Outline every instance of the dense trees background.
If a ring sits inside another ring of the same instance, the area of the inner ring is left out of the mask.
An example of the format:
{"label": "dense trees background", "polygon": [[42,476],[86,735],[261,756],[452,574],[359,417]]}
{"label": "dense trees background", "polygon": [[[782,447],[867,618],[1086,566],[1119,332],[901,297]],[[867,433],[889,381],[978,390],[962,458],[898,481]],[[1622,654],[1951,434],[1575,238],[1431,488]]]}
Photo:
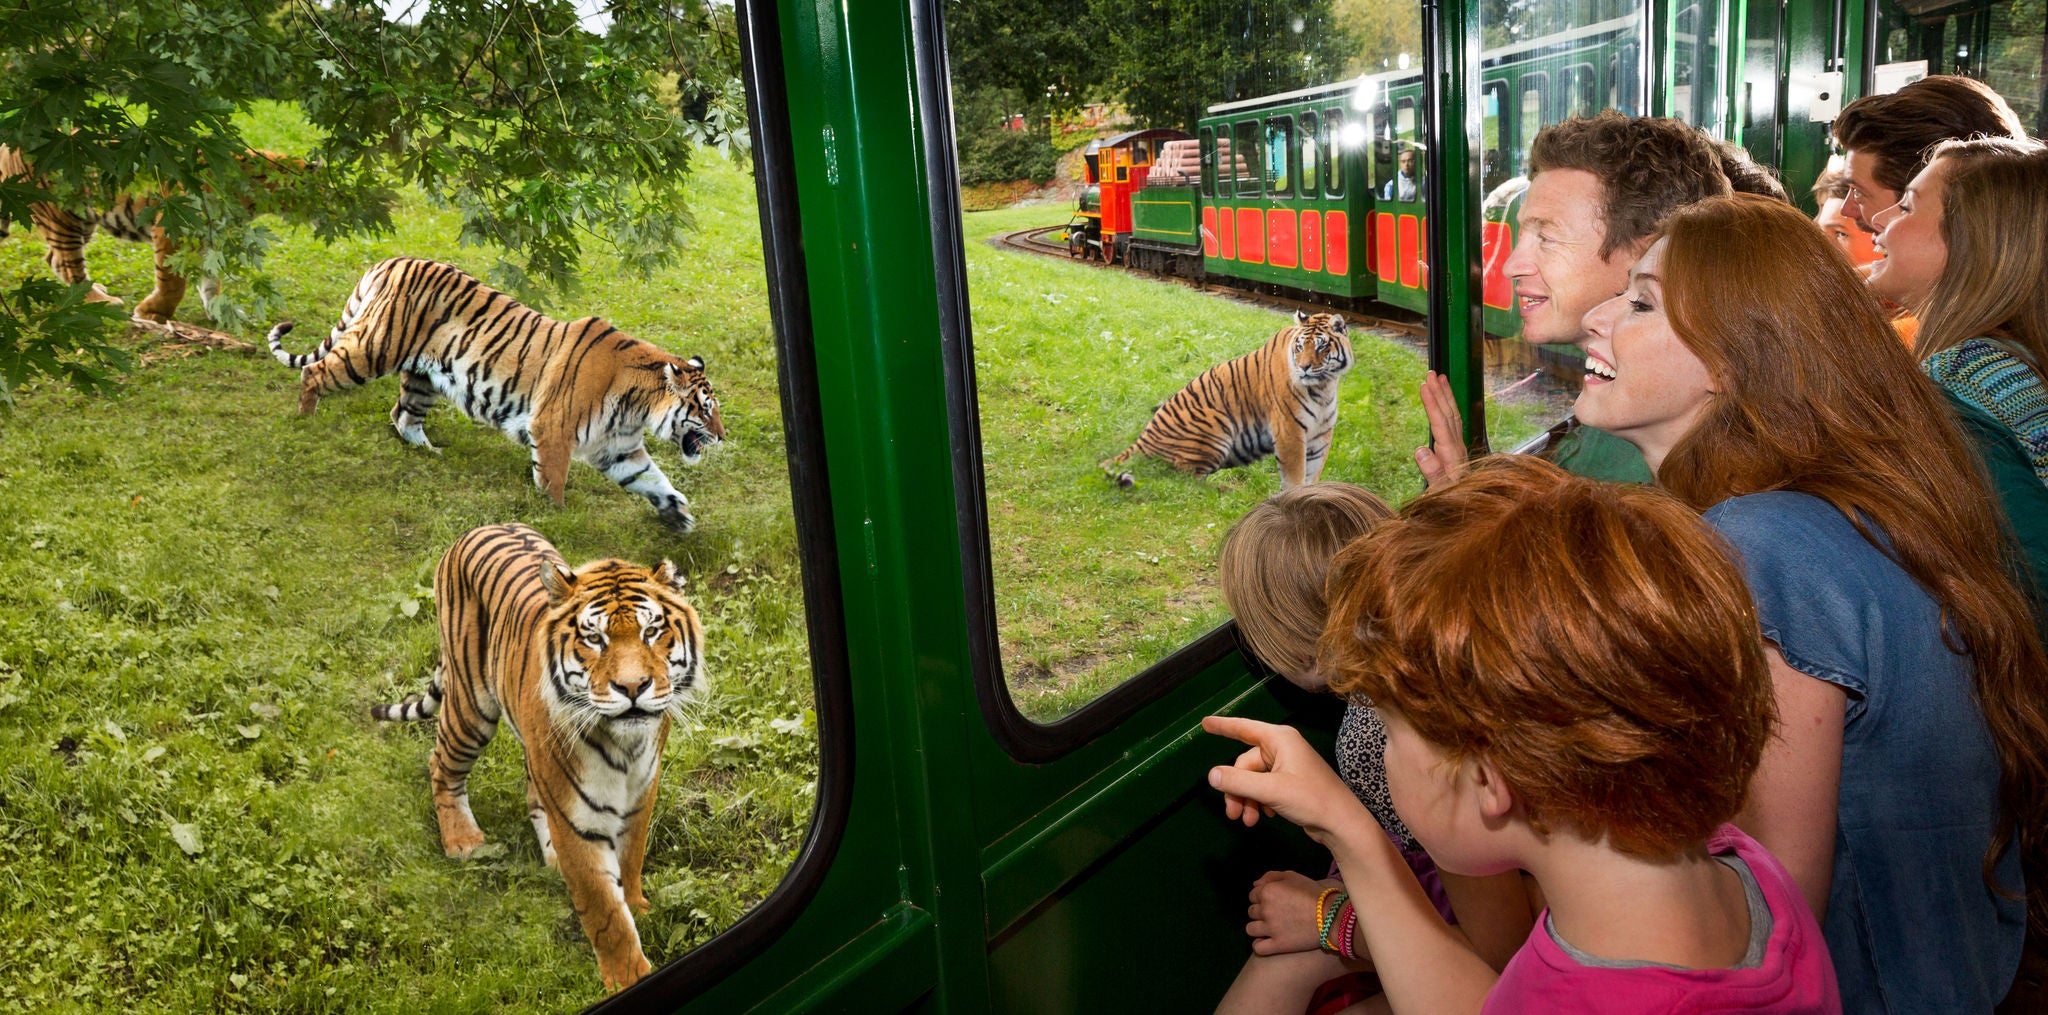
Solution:
{"label": "dense trees background", "polygon": [[[1417,0],[951,0],[946,9],[956,122],[963,162],[982,166],[1007,118],[1020,113],[1033,129],[1043,128],[1046,118],[1094,101],[1121,102],[1136,125],[1177,127],[1191,131],[1207,106],[1399,67],[1402,53],[1419,66],[1420,20]],[[1532,0],[1486,0],[1501,11]]]}
{"label": "dense trees background", "polygon": [[[748,144],[731,5],[716,0],[613,0],[601,35],[579,20],[570,0],[418,0],[405,23],[392,22],[376,0],[217,0],[208,4],[131,3],[124,0],[5,0],[0,45],[0,142],[22,151],[39,176],[0,186],[0,214],[25,227],[34,200],[85,210],[124,190],[170,188],[159,221],[182,241],[178,264],[188,276],[212,275],[226,279],[224,323],[271,311],[276,295],[258,270],[270,235],[250,222],[249,203],[265,196],[236,155],[247,147],[232,117],[266,98],[295,100],[324,135],[306,153],[319,163],[273,203],[326,238],[386,228],[398,186],[417,185],[433,200],[461,210],[463,239],[503,248],[489,280],[529,299],[572,288],[583,244],[595,240],[613,245],[630,267],[645,268],[676,257],[691,225],[683,190],[697,145],[743,156]],[[45,374],[93,387],[123,358],[100,338],[117,313],[78,304],[84,294],[35,278],[0,289],[0,403],[26,379]]]}

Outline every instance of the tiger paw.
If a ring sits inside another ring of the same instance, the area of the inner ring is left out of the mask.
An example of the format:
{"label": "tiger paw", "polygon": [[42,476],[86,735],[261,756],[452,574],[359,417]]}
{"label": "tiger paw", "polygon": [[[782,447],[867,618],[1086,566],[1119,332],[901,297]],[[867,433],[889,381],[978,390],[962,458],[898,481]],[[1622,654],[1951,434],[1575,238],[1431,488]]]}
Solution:
{"label": "tiger paw", "polygon": [[473,852],[484,844],[486,838],[480,830],[469,833],[459,833],[443,836],[444,848],[447,857],[466,861]]}
{"label": "tiger paw", "polygon": [[616,992],[634,983],[651,971],[651,965],[644,955],[636,949],[632,955],[622,960],[608,961],[600,954],[600,972],[606,992]]}
{"label": "tiger paw", "polygon": [[625,902],[633,911],[644,914],[651,911],[652,905],[643,892],[636,891],[626,896]]}
{"label": "tiger paw", "polygon": [[85,303],[106,303],[115,306],[122,306],[124,301],[108,293],[102,284],[94,283],[84,299]]}
{"label": "tiger paw", "polygon": [[147,299],[134,308],[134,316],[159,323],[169,323],[176,309],[176,304],[152,299]]}

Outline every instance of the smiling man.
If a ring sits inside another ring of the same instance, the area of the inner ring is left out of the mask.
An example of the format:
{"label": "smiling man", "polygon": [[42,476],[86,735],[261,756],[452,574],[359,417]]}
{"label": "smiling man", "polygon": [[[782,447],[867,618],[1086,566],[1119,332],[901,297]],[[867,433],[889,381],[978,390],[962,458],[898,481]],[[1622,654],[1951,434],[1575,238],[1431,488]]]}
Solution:
{"label": "smiling man", "polygon": [[1936,75],[1917,80],[1892,93],[1861,97],[1844,108],[1831,128],[1835,142],[1842,150],[1849,187],[1841,212],[1868,233],[1876,233],[1871,217],[1895,205],[1908,182],[1926,166],[1928,150],[1941,141],[1979,136],[2027,139],[2026,129],[2005,99],[1987,84],[1962,76]]}
{"label": "smiling man", "polygon": [[[1629,266],[1643,253],[1660,219],[1681,206],[1731,191],[1713,140],[1677,119],[1630,117],[1609,110],[1591,117],[1569,119],[1539,131],[1529,155],[1530,181],[1519,212],[1515,245],[1502,268],[1512,283],[1525,342],[1582,345],[1585,313],[1627,287]],[[1545,455],[1574,473],[1603,480],[1649,482],[1652,477],[1639,452],[1629,443],[1589,427],[1576,426],[1554,438]],[[1427,481],[1434,484],[1449,464],[1425,448],[1416,457]],[[1447,383],[1434,400],[1449,405]]]}

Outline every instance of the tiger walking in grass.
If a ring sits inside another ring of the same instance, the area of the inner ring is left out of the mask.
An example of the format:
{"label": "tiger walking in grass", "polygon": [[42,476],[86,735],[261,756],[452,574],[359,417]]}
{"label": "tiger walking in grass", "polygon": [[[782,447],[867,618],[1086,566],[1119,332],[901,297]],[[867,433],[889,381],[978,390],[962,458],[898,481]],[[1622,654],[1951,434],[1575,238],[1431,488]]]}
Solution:
{"label": "tiger walking in grass", "polygon": [[393,427],[406,442],[433,450],[421,424],[436,401],[445,396],[471,418],[494,426],[531,451],[533,482],[560,506],[571,459],[584,460],[627,490],[646,499],[665,523],[686,534],[697,524],[684,497],[646,451],[645,434],[675,443],[686,465],[696,465],[706,447],[724,440],[725,431],[702,357],[676,357],[593,316],[562,323],[533,310],[450,265],[403,256],[382,262],[364,273],[328,339],[313,353],[294,356],[280,341],[295,325],[280,322],[267,337],[277,361],[301,371],[300,415],[312,415],[321,396],[393,373],[401,375],[401,393],[390,414]]}
{"label": "tiger walking in grass", "polygon": [[[161,323],[172,319],[187,292],[187,279],[170,268],[170,258],[178,247],[158,221],[161,202],[175,191],[160,187],[156,192],[119,194],[106,201],[104,207],[75,213],[48,201],[30,204],[32,224],[45,242],[45,260],[58,280],[70,285],[90,281],[83,249],[98,230],[121,240],[151,244],[155,252],[154,288],[134,309],[135,316]],[[277,206],[260,210],[284,210],[291,203],[288,185],[316,167],[304,159],[259,149],[250,149],[238,156],[243,171],[258,185],[256,195]],[[35,173],[16,149],[0,144],[0,181],[35,182]],[[218,279],[204,276],[198,286],[204,311],[211,317],[221,288]],[[123,303],[96,282],[87,296],[86,302]],[[12,223],[0,216],[0,240],[9,237]],[[246,206],[253,213],[260,211],[252,199]]]}
{"label": "tiger walking in grass", "polygon": [[1270,455],[1276,456],[1284,489],[1318,481],[1327,460],[1337,419],[1339,382],[1354,360],[1342,314],[1296,312],[1294,324],[1282,329],[1260,348],[1207,370],[1155,409],[1136,442],[1100,465],[1121,487],[1135,486],[1132,474],[1121,467],[1135,454],[1147,454],[1163,459],[1182,471],[1203,475],[1222,469],[1248,465]]}
{"label": "tiger walking in grass", "polygon": [[425,694],[370,709],[382,721],[437,720],[437,734],[428,765],[433,801],[445,854],[464,859],[486,840],[471,811],[466,779],[503,718],[523,745],[529,817],[545,862],[560,869],[608,990],[623,988],[650,971],[631,911],[651,908],[642,889],[642,871],[664,747],[675,715],[707,694],[703,630],[699,616],[680,594],[681,580],[668,560],[651,570],[617,560],[598,560],[571,571],[555,548],[536,531],[518,523],[472,529],[447,550],[436,570],[434,591],[441,655]]}

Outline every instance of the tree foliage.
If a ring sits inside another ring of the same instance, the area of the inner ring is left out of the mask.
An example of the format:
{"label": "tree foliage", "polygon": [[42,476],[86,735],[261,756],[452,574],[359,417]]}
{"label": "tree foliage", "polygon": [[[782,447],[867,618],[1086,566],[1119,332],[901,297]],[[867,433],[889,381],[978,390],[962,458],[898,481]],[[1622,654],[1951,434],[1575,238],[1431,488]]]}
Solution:
{"label": "tree foliage", "polygon": [[[570,0],[418,0],[412,23],[390,22],[377,0],[250,0],[141,4],[117,0],[2,0],[8,32],[0,40],[0,143],[19,148],[37,173],[33,186],[0,187],[0,215],[24,223],[35,199],[83,210],[104,204],[105,196],[142,188],[165,193],[158,221],[181,243],[176,265],[184,274],[223,277],[226,324],[276,310],[278,299],[258,270],[271,234],[251,221],[254,211],[280,210],[327,238],[387,229],[397,186],[416,185],[433,201],[460,209],[462,240],[503,250],[486,275],[492,282],[533,301],[546,289],[572,291],[584,243],[601,236],[631,269],[646,270],[675,256],[691,225],[683,193],[691,157],[702,145],[742,158],[749,147],[731,7],[713,0],[613,0],[601,34],[580,23]],[[0,392],[38,374],[72,377],[37,364],[76,364],[90,376],[109,362],[90,353],[106,315],[56,312],[65,299],[22,285],[3,299],[43,323],[0,331]],[[255,179],[233,114],[268,96],[295,100],[325,136],[309,155],[315,163],[272,194]]]}
{"label": "tree foliage", "polygon": [[1332,0],[1268,0],[1258,3],[1225,3],[1220,0],[1091,0],[1092,19],[1105,30],[1098,36],[1111,79],[1134,120],[1141,125],[1192,130],[1206,105],[1279,92],[1340,79],[1355,45],[1344,25],[1330,16]]}

